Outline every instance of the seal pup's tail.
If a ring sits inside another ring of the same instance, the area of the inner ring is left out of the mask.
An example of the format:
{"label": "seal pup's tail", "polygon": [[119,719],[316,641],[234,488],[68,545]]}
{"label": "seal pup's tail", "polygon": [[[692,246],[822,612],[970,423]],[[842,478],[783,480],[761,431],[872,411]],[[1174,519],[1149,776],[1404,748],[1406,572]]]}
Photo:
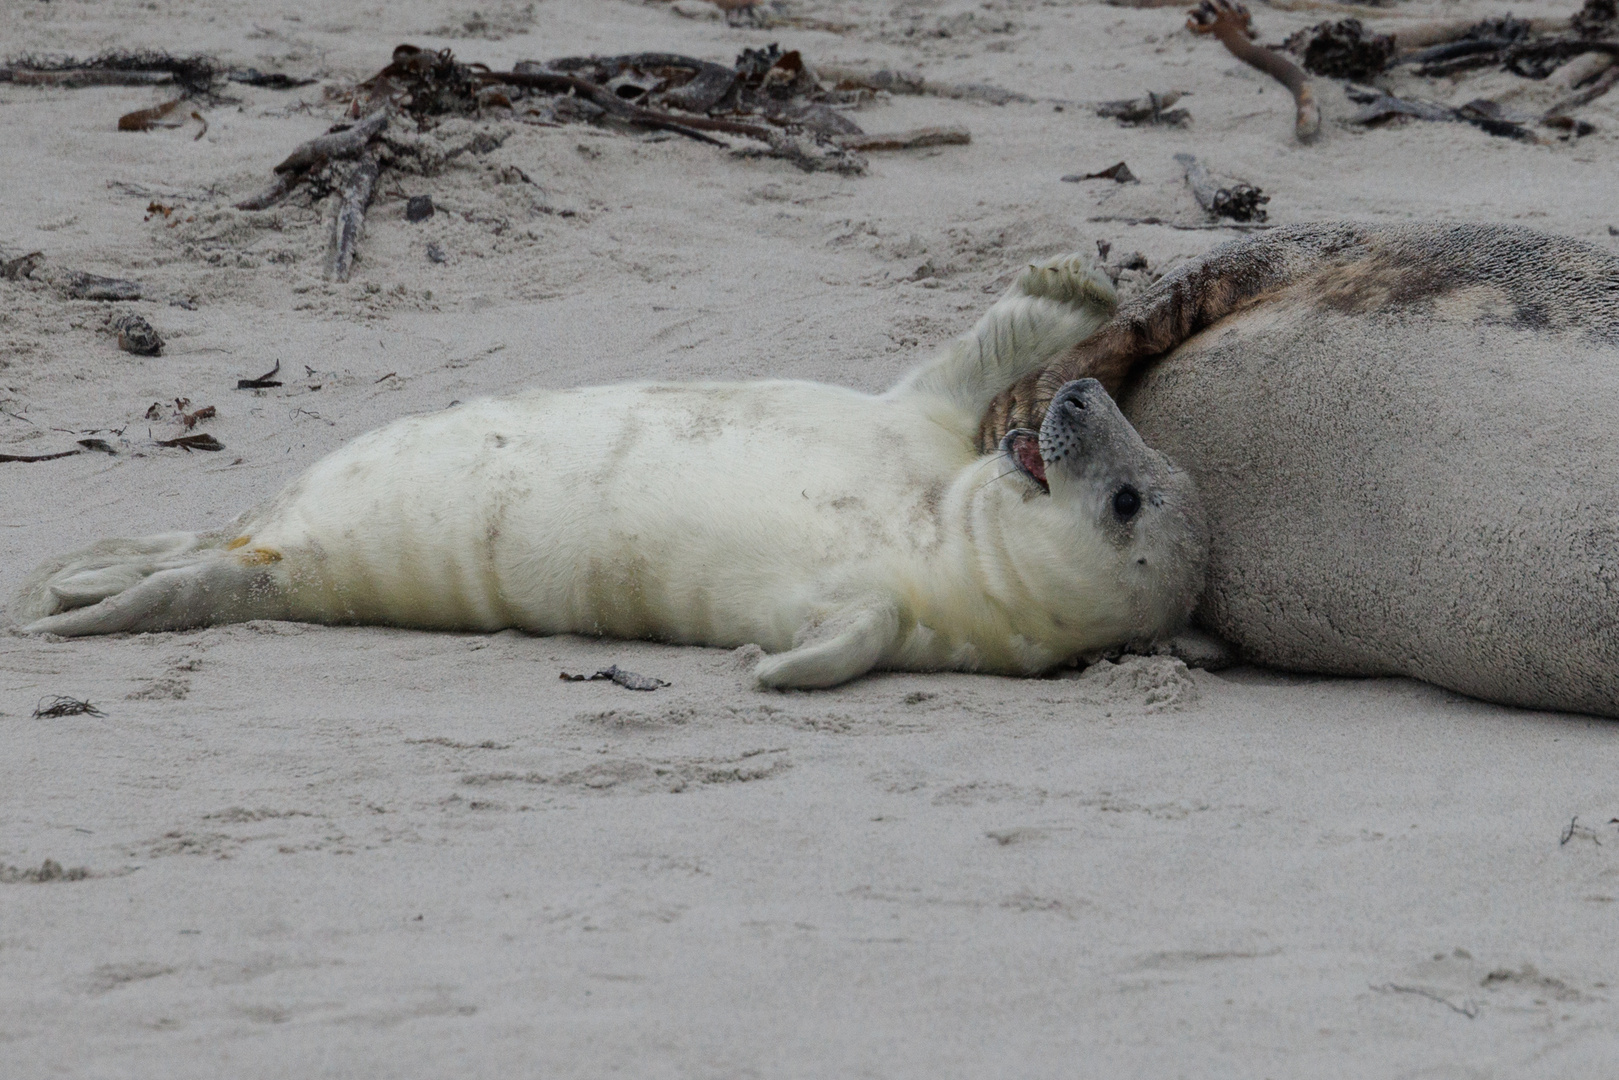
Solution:
{"label": "seal pup's tail", "polygon": [[1025,376],[1044,368],[1051,360],[1086,339],[1110,320],[1118,304],[1112,283],[1089,256],[1075,253],[1027,266],[1014,283],[969,332],[956,340],[942,355],[911,374],[890,392],[893,396],[916,393],[946,398],[970,416],[975,432],[979,420],[994,398]]}
{"label": "seal pup's tail", "polygon": [[66,636],[170,630],[253,619],[282,617],[283,594],[267,567],[280,558],[275,552],[235,551],[225,542],[231,534],[170,533],[140,538],[106,540],[43,563],[27,578],[12,605],[12,613],[25,631]]}

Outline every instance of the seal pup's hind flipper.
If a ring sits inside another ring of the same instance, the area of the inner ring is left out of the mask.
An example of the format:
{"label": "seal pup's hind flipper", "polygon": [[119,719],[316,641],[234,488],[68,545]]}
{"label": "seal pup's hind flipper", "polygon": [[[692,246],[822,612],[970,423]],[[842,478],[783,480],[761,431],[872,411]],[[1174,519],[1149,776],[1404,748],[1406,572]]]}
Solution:
{"label": "seal pup's hind flipper", "polygon": [[1028,266],[1013,284],[968,333],[957,339],[943,354],[910,375],[891,391],[891,395],[922,394],[943,398],[967,412],[975,431],[980,418],[993,400],[1020,379],[1041,370],[1055,358],[1087,338],[1110,319],[1118,303],[1112,284],[1089,256],[1071,254]]}
{"label": "seal pup's hind flipper", "polygon": [[224,536],[174,533],[142,538],[104,541],[42,565],[28,578],[13,605],[13,614],[28,632],[71,636],[184,629],[225,622],[284,617],[284,603],[272,569],[282,556],[276,551],[224,543]]}

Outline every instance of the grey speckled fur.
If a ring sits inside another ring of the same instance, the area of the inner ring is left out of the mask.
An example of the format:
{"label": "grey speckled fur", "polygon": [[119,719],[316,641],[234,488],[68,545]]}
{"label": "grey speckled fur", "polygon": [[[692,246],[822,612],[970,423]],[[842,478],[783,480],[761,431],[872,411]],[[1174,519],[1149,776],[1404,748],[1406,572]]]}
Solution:
{"label": "grey speckled fur", "polygon": [[[1499,703],[1619,716],[1619,259],[1589,245],[1516,227],[1461,225],[1331,225],[1291,227],[1229,244],[1179,268],[1119,314],[1112,339],[1139,343],[1110,357],[1126,380],[1118,397],[1146,440],[1194,472],[1208,514],[1214,542],[1200,619],[1257,663],[1309,672],[1411,676]],[[1090,345],[1085,345],[1052,378],[1072,378]]]}

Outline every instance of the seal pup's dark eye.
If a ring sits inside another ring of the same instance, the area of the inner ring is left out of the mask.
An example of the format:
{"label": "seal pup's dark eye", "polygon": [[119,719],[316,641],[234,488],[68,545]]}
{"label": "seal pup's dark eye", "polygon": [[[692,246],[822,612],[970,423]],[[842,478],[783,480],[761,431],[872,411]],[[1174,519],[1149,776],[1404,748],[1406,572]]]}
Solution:
{"label": "seal pup's dark eye", "polygon": [[1137,513],[1141,504],[1140,494],[1132,487],[1127,485],[1121,488],[1113,497],[1112,504],[1115,513],[1122,520],[1127,520]]}

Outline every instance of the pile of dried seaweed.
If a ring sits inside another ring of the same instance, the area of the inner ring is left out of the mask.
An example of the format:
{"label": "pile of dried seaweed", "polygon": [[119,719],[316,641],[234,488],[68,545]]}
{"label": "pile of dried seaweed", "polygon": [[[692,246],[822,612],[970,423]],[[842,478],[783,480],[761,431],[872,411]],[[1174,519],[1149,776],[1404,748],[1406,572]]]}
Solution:
{"label": "pile of dried seaweed", "polygon": [[1363,81],[1384,71],[1395,57],[1396,45],[1393,36],[1369,31],[1358,19],[1348,18],[1334,22],[1322,23],[1310,29],[1299,31],[1286,40],[1285,47],[1300,57],[1306,70],[1320,76]]}
{"label": "pile of dried seaweed", "polygon": [[[449,51],[431,52],[408,45],[397,47],[391,64],[358,87],[350,115],[363,116],[385,106],[413,116],[421,123],[434,116],[479,114],[489,109],[543,100],[552,106],[559,120],[596,120],[609,115],[629,123],[675,130],[708,131],[763,137],[768,128],[753,124],[737,127],[737,121],[761,120],[777,128],[795,128],[825,136],[861,133],[859,126],[838,108],[870,100],[870,91],[826,89],[796,51],[784,52],[774,44],[764,49],[744,49],[732,67],[677,54],[641,53],[602,57],[572,57],[517,63],[509,73],[460,62]],[[574,99],[559,108],[558,96]]]}
{"label": "pile of dried seaweed", "polygon": [[[400,121],[426,132],[447,117],[506,117],[543,123],[596,122],[669,132],[727,148],[716,134],[742,136],[752,143],[734,149],[739,155],[781,157],[805,169],[860,174],[867,166],[857,151],[967,143],[967,132],[952,127],[868,137],[842,109],[870,101],[874,90],[850,83],[850,74],[840,71],[835,87],[826,87],[797,52],[776,47],[743,50],[732,67],[675,54],[648,53],[519,62],[509,72],[459,60],[450,50],[431,51],[407,44],[396,47],[388,65],[354,89],[348,112],[354,119],[295,149],[277,168],[269,188],[236,204],[241,210],[273,207],[299,189],[317,198],[336,192],[340,197],[328,274],[346,281],[368,204],[384,168],[398,165],[413,148],[396,135]],[[492,147],[467,147],[480,153]]]}
{"label": "pile of dried seaweed", "polygon": [[1364,83],[1396,67],[1409,67],[1418,77],[1451,78],[1476,69],[1498,68],[1532,80],[1552,79],[1552,86],[1564,95],[1538,113],[1518,113],[1504,104],[1513,94],[1502,95],[1500,101],[1481,97],[1457,108],[1426,100],[1401,98],[1379,87],[1350,85],[1345,92],[1363,107],[1349,122],[1374,125],[1394,118],[1467,122],[1491,134],[1533,142],[1546,141],[1534,129],[1548,127],[1565,139],[1594,132],[1595,126],[1571,114],[1619,84],[1619,0],[1588,0],[1574,17],[1520,19],[1509,16],[1470,22],[1403,23],[1390,34],[1372,33],[1355,18],[1323,23],[1290,36],[1285,47],[1302,58],[1305,69],[1316,74]]}
{"label": "pile of dried seaweed", "polygon": [[1591,52],[1619,56],[1619,0],[1588,0],[1572,18],[1527,20],[1506,16],[1465,24],[1400,27],[1394,35],[1369,32],[1355,18],[1323,23],[1290,36],[1285,47],[1303,59],[1305,68],[1315,74],[1363,81],[1396,65],[1411,65],[1420,77],[1445,77],[1483,68],[1501,68],[1529,79],[1543,79],[1570,58]]}

